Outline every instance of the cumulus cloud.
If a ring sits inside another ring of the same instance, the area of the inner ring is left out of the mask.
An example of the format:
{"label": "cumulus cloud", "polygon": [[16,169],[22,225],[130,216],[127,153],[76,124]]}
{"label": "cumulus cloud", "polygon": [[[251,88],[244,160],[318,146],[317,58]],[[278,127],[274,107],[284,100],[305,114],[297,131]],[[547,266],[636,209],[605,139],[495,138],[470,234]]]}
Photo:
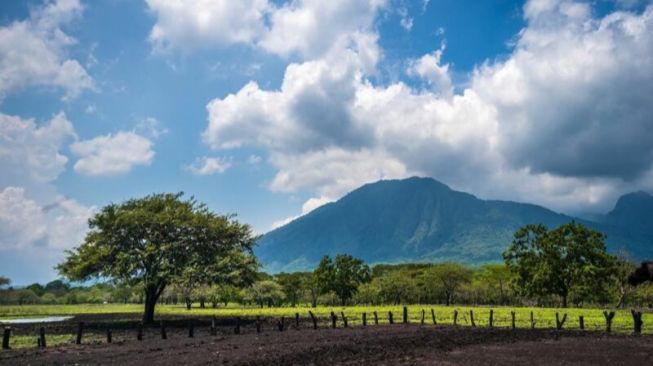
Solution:
{"label": "cumulus cloud", "polygon": [[284,219],[273,222],[270,228],[272,230],[276,229],[289,223],[304,215],[305,215],[318,208],[328,203],[333,202],[333,200],[329,198],[325,197],[314,197],[306,201],[302,206],[302,210],[301,214]]}
{"label": "cumulus cloud", "polygon": [[441,63],[442,48],[410,62],[407,74],[423,79],[430,88],[415,88],[401,82],[375,86],[368,78],[379,58],[378,47],[367,60],[365,50],[376,49],[376,39],[362,47],[335,43],[324,56],[288,66],[279,90],[264,90],[252,81],[236,93],[212,101],[207,105],[209,123],[203,135],[204,141],[215,150],[251,146],[267,149],[270,164],[278,170],[269,186],[272,190],[286,192],[307,191],[332,200],[363,183],[383,178],[396,178],[416,174],[433,176],[459,189],[465,189],[485,197],[521,200],[543,204],[558,210],[580,210],[611,205],[615,196],[628,190],[651,187],[650,181],[653,146],[650,96],[653,89],[653,5],[639,13],[618,11],[601,18],[594,17],[588,4],[571,1],[535,0],[525,3],[524,14],[527,25],[517,36],[512,53],[501,60],[486,62],[471,74],[466,88],[456,93],[452,87],[449,66]]}
{"label": "cumulus cloud", "polygon": [[148,166],[152,163],[155,153],[153,150],[153,141],[132,131],[120,131],[116,133],[100,136],[87,140],[75,142],[70,147],[71,151],[80,158],[77,161],[74,165],[74,169],[78,174],[93,176],[99,176],[116,175],[126,173],[136,166]]}
{"label": "cumulus cloud", "polygon": [[199,1],[181,0],[147,0],[148,6],[157,19],[149,37],[156,51],[176,49],[188,51],[195,48],[224,47],[236,44],[242,44],[260,48],[274,54],[288,56],[295,53],[310,58],[322,55],[330,49],[334,43],[349,42],[360,33],[370,33],[378,10],[386,4],[386,0],[336,0],[330,1],[308,0],[287,1],[281,5],[276,5],[270,0],[247,0],[241,1],[219,0],[203,0]]}
{"label": "cumulus cloud", "polygon": [[0,28],[0,101],[10,93],[32,86],[43,86],[60,88],[65,91],[64,99],[73,99],[84,90],[94,88],[94,81],[78,61],[70,58],[66,54],[66,50],[77,41],[63,32],[61,26],[69,23],[81,14],[82,7],[78,0],[59,0],[55,2],[47,2],[43,5],[32,10],[28,19],[21,21],[15,21],[5,26]]}
{"label": "cumulus cloud", "polygon": [[92,207],[85,207],[72,200],[59,197],[57,203],[46,206],[41,206],[35,201],[26,197],[24,188],[9,186],[0,191],[0,250],[11,249],[22,249],[32,246],[43,246],[58,249],[67,249],[80,244],[87,229],[87,221],[96,209]]}
{"label": "cumulus cloud", "polygon": [[194,163],[188,166],[187,165],[187,169],[193,173],[199,175],[211,175],[217,173],[223,173],[227,170],[232,166],[231,159],[222,157],[208,157],[204,156],[196,159]]}

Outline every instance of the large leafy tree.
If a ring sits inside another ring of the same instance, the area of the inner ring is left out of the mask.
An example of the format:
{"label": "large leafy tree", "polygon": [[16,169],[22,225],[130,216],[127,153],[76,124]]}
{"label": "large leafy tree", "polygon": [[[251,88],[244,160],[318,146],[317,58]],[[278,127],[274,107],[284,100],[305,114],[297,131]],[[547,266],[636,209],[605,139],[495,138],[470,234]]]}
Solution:
{"label": "large leafy tree", "polygon": [[556,295],[561,298],[563,307],[567,307],[569,295],[573,293],[578,298],[595,297],[604,291],[611,282],[617,261],[615,257],[608,254],[604,243],[605,235],[590,229],[579,223],[573,221],[548,231],[543,225],[528,225],[519,229],[514,235],[513,242],[503,254],[506,264],[514,275],[514,285],[525,296],[539,296]]}
{"label": "large leafy tree", "polygon": [[67,252],[67,259],[57,267],[60,273],[72,280],[87,280],[94,277],[111,279],[120,284],[141,285],[144,290],[145,302],[143,321],[147,323],[153,322],[155,305],[165,288],[173,283],[194,286],[200,284],[248,282],[252,278],[258,265],[251,250],[256,239],[252,234],[250,227],[235,220],[233,216],[216,214],[194,199],[182,199],[182,193],[172,194],[155,194],[139,199],[132,199],[120,204],[109,204],[88,221],[90,229],[83,244]]}
{"label": "large leafy tree", "polygon": [[472,270],[461,264],[450,262],[447,262],[436,264],[426,270],[424,274],[425,281],[433,290],[433,292],[442,294],[446,303],[447,307],[455,301],[456,295],[462,286],[471,282],[473,274]]}
{"label": "large leafy tree", "polygon": [[340,301],[343,306],[351,299],[356,292],[359,285],[363,283],[367,283],[371,281],[371,272],[369,266],[365,265],[363,261],[350,255],[342,254],[338,254],[333,261],[329,256],[324,256],[315,271],[316,276],[322,293],[333,291]]}

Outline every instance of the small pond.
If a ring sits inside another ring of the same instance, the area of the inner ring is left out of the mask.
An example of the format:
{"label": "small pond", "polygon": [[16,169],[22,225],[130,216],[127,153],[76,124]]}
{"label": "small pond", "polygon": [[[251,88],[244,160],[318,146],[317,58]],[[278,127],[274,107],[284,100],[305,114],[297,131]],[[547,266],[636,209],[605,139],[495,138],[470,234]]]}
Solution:
{"label": "small pond", "polygon": [[48,316],[50,317],[31,318],[27,318],[5,319],[0,319],[0,324],[29,324],[33,323],[54,322],[60,322],[68,320],[73,318],[73,316]]}

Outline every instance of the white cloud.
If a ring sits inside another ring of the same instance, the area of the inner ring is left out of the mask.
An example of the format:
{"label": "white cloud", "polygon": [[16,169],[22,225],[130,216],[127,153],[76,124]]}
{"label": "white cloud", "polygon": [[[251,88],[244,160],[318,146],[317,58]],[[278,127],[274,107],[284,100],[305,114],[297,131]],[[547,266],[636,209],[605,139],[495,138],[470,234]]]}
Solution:
{"label": "white cloud", "polygon": [[358,34],[373,33],[373,23],[379,9],[385,6],[387,0],[334,0],[330,1],[310,0],[288,1],[278,7],[268,0],[243,0],[239,1],[221,0],[147,0],[148,6],[156,17],[156,22],[150,33],[149,39],[157,51],[179,49],[187,51],[195,48],[224,47],[236,44],[242,44],[260,48],[277,55],[287,56],[297,54],[307,58],[319,57],[329,51],[335,43],[354,41]]}
{"label": "white cloud", "polygon": [[64,170],[68,159],[61,151],[62,146],[66,141],[76,138],[74,128],[63,112],[54,115],[51,120],[39,127],[33,119],[24,120],[17,116],[11,116],[0,113],[0,165],[4,171],[0,180],[0,185],[22,185],[28,182],[45,183],[52,181]]}
{"label": "white cloud", "polygon": [[247,162],[251,165],[257,165],[261,163],[262,159],[260,156],[253,154],[248,157]]}
{"label": "white cloud", "polygon": [[398,178],[416,174],[433,176],[453,186],[487,197],[535,202],[560,210],[606,209],[617,195],[629,190],[652,188],[653,141],[650,137],[653,83],[653,5],[642,13],[616,12],[599,19],[594,18],[588,4],[569,1],[529,1],[523,9],[528,26],[519,33],[513,52],[504,59],[484,64],[472,74],[467,88],[454,94],[448,65],[441,65],[442,48],[413,61],[407,73],[425,79],[432,88],[421,90],[397,81],[388,85],[374,85],[367,80],[379,58],[378,48],[366,62],[366,50],[377,47],[375,38],[364,47],[334,44],[324,56],[288,66],[280,90],[263,90],[252,81],[236,93],[208,103],[209,123],[203,135],[204,141],[215,150],[250,146],[267,149],[270,164],[278,170],[269,187],[275,191],[291,192],[304,191],[333,199],[364,183],[383,178]]}
{"label": "white cloud", "polygon": [[81,243],[87,228],[87,222],[95,210],[95,207],[88,208],[80,205],[73,200],[61,198],[54,204],[42,206],[35,201],[26,197],[24,188],[9,186],[0,191],[0,250],[11,249],[23,249],[34,246],[44,246],[56,249],[68,249]]}
{"label": "white cloud", "polygon": [[61,26],[69,23],[81,14],[82,7],[78,0],[59,0],[55,2],[48,2],[43,5],[32,10],[28,19],[21,21],[15,21],[5,26],[0,28],[0,101],[10,93],[32,86],[46,86],[60,88],[66,90],[63,99],[73,99],[84,90],[94,88],[94,81],[78,61],[67,57],[66,50],[76,42],[74,38],[67,35],[62,31]]}
{"label": "white cloud", "polygon": [[156,22],[149,37],[156,51],[166,51],[172,48],[187,50],[194,48],[202,48],[214,46],[225,46],[238,43],[253,44],[265,29],[264,17],[271,7],[267,0],[147,0],[148,6],[156,17]]}
{"label": "white cloud", "polygon": [[110,134],[96,137],[92,139],[73,143],[70,147],[71,151],[80,158],[78,159],[74,166],[76,172],[83,175],[96,176],[116,175],[126,173],[136,166],[149,166],[152,162],[155,154],[153,150],[153,142],[149,139],[138,134],[132,131],[120,131],[115,134]]}
{"label": "white cloud", "polygon": [[187,165],[187,169],[193,173],[199,175],[211,175],[217,173],[222,174],[232,166],[231,159],[222,157],[208,157],[204,156],[196,159],[194,163],[188,166]]}
{"label": "white cloud", "polygon": [[168,129],[164,127],[160,121],[153,117],[149,116],[140,120],[137,124],[134,130],[136,132],[143,136],[153,139],[158,139],[160,136],[169,133]]}
{"label": "white cloud", "polygon": [[273,222],[271,226],[270,225],[270,230],[273,230],[289,223],[304,215],[305,215],[322,206],[328,203],[333,202],[333,200],[327,197],[322,196],[318,197],[311,198],[305,202],[302,206],[302,210],[301,214],[284,219]]}

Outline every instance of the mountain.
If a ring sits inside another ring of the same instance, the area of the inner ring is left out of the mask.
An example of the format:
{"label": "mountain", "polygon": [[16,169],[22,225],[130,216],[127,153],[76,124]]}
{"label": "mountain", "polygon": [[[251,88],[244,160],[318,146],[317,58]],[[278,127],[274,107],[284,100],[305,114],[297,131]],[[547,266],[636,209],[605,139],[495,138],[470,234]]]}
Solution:
{"label": "mountain", "polygon": [[322,256],[349,253],[370,263],[389,263],[425,261],[433,262],[450,260],[471,264],[500,261],[502,253],[509,244],[516,229],[529,223],[541,223],[550,228],[575,220],[608,234],[608,245],[610,250],[625,249],[636,258],[653,257],[652,227],[650,223],[653,217],[653,197],[642,192],[622,197],[614,209],[599,222],[580,219],[554,212],[541,206],[507,201],[481,200],[470,194],[453,190],[434,179],[414,177],[402,180],[385,180],[365,185],[351,192],[336,202],[327,204],[291,222],[264,235],[259,241],[256,254],[270,272],[312,269]]}

